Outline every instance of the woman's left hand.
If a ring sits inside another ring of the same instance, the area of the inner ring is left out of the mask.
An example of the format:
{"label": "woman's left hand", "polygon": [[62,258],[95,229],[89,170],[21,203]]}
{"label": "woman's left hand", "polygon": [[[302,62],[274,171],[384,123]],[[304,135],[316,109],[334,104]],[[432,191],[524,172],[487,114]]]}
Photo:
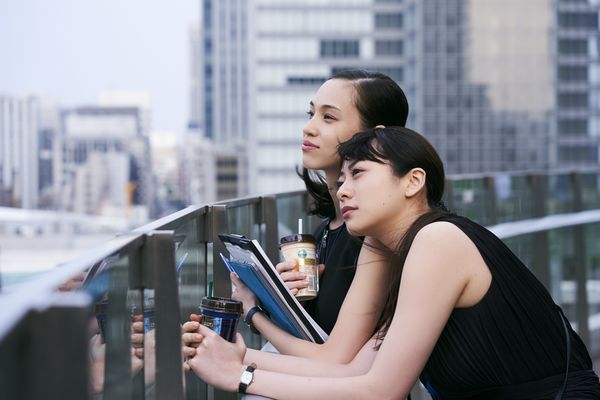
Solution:
{"label": "woman's left hand", "polygon": [[248,311],[257,304],[257,300],[254,294],[240,279],[238,275],[233,271],[230,276],[232,283],[235,285],[235,289],[232,293],[232,298],[239,301],[243,302],[244,317]]}
{"label": "woman's left hand", "polygon": [[206,382],[223,390],[234,392],[238,389],[240,376],[245,369],[243,362],[246,351],[246,346],[242,337],[238,332],[235,343],[230,343],[209,328],[201,325],[198,332],[204,336],[196,351],[196,355],[187,362],[193,371]]}

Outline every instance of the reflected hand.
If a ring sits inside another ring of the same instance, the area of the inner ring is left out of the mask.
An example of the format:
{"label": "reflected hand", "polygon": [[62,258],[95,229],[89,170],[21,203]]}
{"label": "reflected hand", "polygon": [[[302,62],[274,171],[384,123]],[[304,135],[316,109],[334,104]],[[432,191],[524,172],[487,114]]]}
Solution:
{"label": "reflected hand", "polygon": [[188,363],[192,370],[206,382],[221,389],[232,392],[236,392],[239,384],[239,378],[244,370],[243,360],[246,352],[246,346],[242,337],[238,332],[235,343],[230,343],[209,328],[200,325],[200,333],[204,338],[196,351],[196,355]]}

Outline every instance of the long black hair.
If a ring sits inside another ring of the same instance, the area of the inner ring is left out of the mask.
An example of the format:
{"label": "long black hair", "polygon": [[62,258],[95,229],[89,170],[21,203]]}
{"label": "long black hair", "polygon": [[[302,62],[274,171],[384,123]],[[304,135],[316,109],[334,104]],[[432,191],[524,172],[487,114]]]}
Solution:
{"label": "long black hair", "polygon": [[372,129],[355,135],[349,140],[339,145],[338,150],[341,160],[356,161],[362,161],[367,160],[381,163],[388,162],[396,176],[401,177],[414,168],[422,168],[426,174],[425,186],[427,202],[431,210],[418,217],[408,229],[393,252],[377,249],[387,253],[391,264],[389,282],[385,304],[375,329],[379,343],[384,338],[391,323],[396,307],[400,283],[404,264],[414,238],[421,228],[449,213],[441,200],[444,193],[445,175],[443,164],[436,150],[421,134],[404,127],[387,127]]}
{"label": "long black hair", "polygon": [[[386,75],[381,73],[362,70],[345,70],[331,76],[328,80],[335,79],[345,80],[352,83],[355,89],[354,104],[359,112],[362,129],[368,129],[379,125],[404,126],[408,117],[409,107],[406,95],[396,82]],[[313,198],[314,202],[309,212],[322,218],[335,218],[335,211],[334,200],[331,198],[327,184],[323,176],[304,167],[299,174],[305,183],[307,191]]]}

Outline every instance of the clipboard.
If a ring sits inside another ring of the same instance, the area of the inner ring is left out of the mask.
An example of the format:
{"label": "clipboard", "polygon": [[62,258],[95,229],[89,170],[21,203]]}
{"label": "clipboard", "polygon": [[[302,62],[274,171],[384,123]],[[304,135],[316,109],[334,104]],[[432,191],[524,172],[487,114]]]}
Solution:
{"label": "clipboard", "polygon": [[270,315],[273,322],[280,327],[296,337],[321,344],[329,337],[312,318],[289,290],[262,248],[258,241],[249,239],[243,236],[234,234],[218,234],[229,253],[229,258],[221,255],[225,264],[230,271],[236,272],[242,281],[259,299],[262,305]]}

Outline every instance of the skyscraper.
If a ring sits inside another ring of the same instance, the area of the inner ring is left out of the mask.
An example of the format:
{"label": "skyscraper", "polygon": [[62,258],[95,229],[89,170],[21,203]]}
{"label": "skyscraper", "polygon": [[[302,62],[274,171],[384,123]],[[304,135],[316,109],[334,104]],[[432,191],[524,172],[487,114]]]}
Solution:
{"label": "skyscraper", "polygon": [[[149,140],[144,127],[144,114],[138,107],[126,107],[91,106],[63,110],[63,133],[60,141],[61,155],[60,172],[56,190],[62,197],[60,203],[66,210],[82,213],[110,215],[130,218],[142,222],[152,215],[154,203],[154,195],[151,174]],[[137,215],[130,215],[133,211]]]}
{"label": "skyscraper", "polygon": [[248,193],[276,192],[303,187],[294,170],[301,162],[301,130],[310,98],[321,83],[334,72],[349,68],[360,68],[387,73],[404,88],[410,104],[409,126],[425,134],[438,149],[446,164],[448,173],[468,173],[486,171],[526,170],[598,164],[598,146],[600,142],[598,49],[598,2],[565,0],[317,0],[306,1],[293,0],[202,0],[201,87],[205,133],[221,146],[234,146],[244,143],[248,158]]}
{"label": "skyscraper", "polygon": [[59,128],[58,121],[58,106],[49,99],[34,96],[22,97],[0,96],[0,205],[31,209],[50,206],[52,202],[51,191],[53,180],[53,167],[55,156],[53,148],[53,141]]}

